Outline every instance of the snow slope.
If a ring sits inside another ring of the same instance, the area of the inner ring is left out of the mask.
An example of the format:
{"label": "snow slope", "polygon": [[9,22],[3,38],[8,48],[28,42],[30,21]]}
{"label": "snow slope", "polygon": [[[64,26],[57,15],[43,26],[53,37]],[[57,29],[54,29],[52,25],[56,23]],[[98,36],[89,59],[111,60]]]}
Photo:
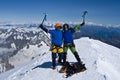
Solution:
{"label": "snow slope", "polygon": [[[87,69],[85,72],[78,73],[68,78],[67,79],[62,77],[64,74],[61,73],[61,74],[57,72],[57,68],[58,69],[61,67],[58,65],[56,70],[52,70],[51,67],[51,54],[49,50],[49,47],[46,47],[46,52],[40,55],[39,55],[31,61],[23,65],[18,66],[15,68],[9,71],[5,72],[1,74],[0,75],[0,80],[120,80],[120,76],[119,78],[120,72],[120,63],[119,65],[120,57],[120,49],[114,47],[104,43],[100,42],[100,41],[87,38],[82,38],[78,40],[75,40],[76,47],[82,60],[86,65]],[[71,62],[76,62],[76,61],[73,55],[69,50],[68,53],[67,60]]]}
{"label": "snow slope", "polygon": [[20,50],[19,50],[17,54],[12,57],[9,58],[9,63],[15,66],[15,67],[28,62],[29,60],[30,62],[32,58],[33,60],[36,56],[40,56],[41,54],[46,52],[46,49],[47,51],[50,50],[45,48],[48,47],[46,45],[42,40],[41,45],[39,48],[37,45],[29,45],[29,49],[28,50],[27,46]]}

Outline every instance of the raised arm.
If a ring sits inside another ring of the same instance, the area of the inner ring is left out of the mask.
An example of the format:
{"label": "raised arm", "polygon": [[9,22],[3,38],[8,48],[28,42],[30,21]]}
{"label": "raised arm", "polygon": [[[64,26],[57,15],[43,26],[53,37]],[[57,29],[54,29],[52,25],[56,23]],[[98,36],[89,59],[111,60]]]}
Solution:
{"label": "raised arm", "polygon": [[49,32],[49,29],[46,28],[41,24],[38,26],[47,33]]}
{"label": "raised arm", "polygon": [[81,27],[86,23],[84,22],[82,22],[82,23],[75,26],[74,28],[75,32],[79,31]]}

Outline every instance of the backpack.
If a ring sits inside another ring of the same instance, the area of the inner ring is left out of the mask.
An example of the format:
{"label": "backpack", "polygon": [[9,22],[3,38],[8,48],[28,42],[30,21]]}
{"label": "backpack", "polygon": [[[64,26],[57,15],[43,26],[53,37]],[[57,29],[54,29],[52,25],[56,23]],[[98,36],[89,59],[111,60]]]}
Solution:
{"label": "backpack", "polygon": [[71,76],[76,73],[82,72],[86,70],[85,64],[82,65],[79,63],[78,62],[71,64],[69,62],[65,62],[67,63],[64,63],[59,72],[62,73],[66,73],[65,77],[67,78],[67,77]]}

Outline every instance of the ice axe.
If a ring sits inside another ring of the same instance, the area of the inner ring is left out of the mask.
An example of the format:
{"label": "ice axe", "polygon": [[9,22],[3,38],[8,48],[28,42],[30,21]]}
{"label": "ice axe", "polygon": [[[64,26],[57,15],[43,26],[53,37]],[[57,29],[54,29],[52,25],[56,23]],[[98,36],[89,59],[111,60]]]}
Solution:
{"label": "ice axe", "polygon": [[86,11],[84,11],[82,16],[83,18],[83,22],[85,22],[85,17],[88,12]]}
{"label": "ice axe", "polygon": [[41,23],[43,26],[44,21],[48,20],[47,19],[46,16],[47,18],[47,14],[46,13],[42,13],[44,14],[44,17]]}

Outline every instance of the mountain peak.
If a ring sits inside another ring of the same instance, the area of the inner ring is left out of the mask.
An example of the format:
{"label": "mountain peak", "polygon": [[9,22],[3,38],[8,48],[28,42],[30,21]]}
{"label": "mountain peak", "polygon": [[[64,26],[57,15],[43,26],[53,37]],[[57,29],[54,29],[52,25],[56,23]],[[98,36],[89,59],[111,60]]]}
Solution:
{"label": "mountain peak", "polygon": [[[78,80],[80,79],[85,80],[89,79],[90,80],[119,80],[120,78],[119,76],[120,72],[120,66],[119,62],[120,58],[120,49],[117,48],[110,45],[104,43],[100,41],[87,38],[80,38],[82,39],[77,39],[75,40],[76,48],[83,62],[86,65],[87,69],[85,72],[80,72],[82,73],[75,74],[67,79],[70,80]],[[1,74],[0,77],[3,80],[38,80],[38,79],[45,80],[64,80],[65,78],[61,77],[65,74],[61,74],[56,71],[58,70],[52,70],[51,67],[51,52],[48,51],[49,47],[47,47],[43,49],[46,49],[45,52],[38,56],[37,56],[31,61],[23,65],[17,67],[11,70]],[[68,51],[67,60],[70,62],[76,62],[76,61],[73,55],[70,51]],[[58,64],[57,69],[61,68],[60,67]],[[36,69],[33,69],[34,68]]]}

